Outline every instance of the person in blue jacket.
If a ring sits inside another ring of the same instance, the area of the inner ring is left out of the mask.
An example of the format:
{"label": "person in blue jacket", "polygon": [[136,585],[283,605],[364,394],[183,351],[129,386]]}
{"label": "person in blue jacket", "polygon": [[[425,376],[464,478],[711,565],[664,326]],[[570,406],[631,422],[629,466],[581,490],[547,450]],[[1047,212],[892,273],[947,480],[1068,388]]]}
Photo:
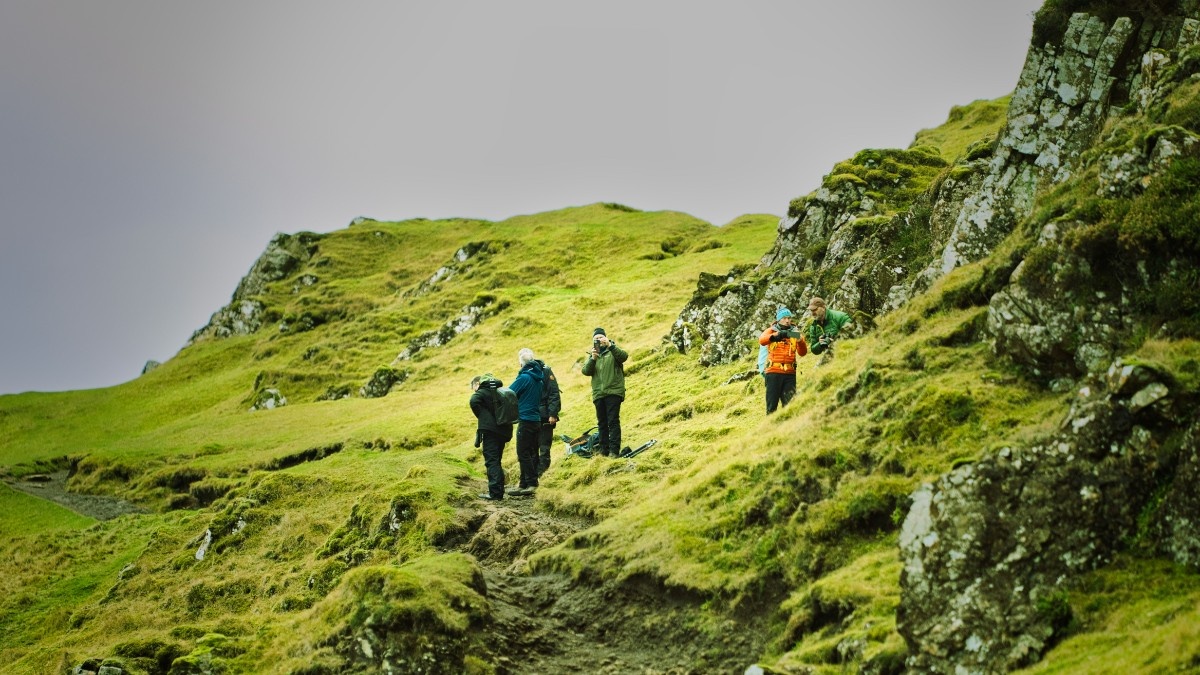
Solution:
{"label": "person in blue jacket", "polygon": [[516,434],[516,450],[520,471],[519,487],[507,489],[507,493],[513,495],[533,495],[538,485],[539,442],[542,416],[540,411],[544,376],[543,364],[536,359],[533,350],[524,347],[518,353],[520,370],[510,387],[517,395],[519,416]]}

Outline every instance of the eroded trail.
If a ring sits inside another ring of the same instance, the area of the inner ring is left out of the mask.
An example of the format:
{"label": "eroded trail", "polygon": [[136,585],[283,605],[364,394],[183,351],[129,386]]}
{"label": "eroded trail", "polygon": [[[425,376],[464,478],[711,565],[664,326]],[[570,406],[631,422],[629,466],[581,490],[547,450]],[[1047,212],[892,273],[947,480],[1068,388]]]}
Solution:
{"label": "eroded trail", "polygon": [[525,570],[528,557],[591,525],[586,520],[560,517],[539,506],[535,498],[509,498],[499,503],[480,502],[471,538],[460,549],[475,556],[482,565],[494,614],[484,640],[489,653],[479,656],[499,666],[504,673],[561,673],[570,672],[676,674],[710,672],[743,672],[762,648],[753,631],[729,621],[718,642],[698,631],[702,598],[668,591],[651,582],[635,580],[594,586],[559,575],[527,575]]}
{"label": "eroded trail", "polygon": [[5,483],[15,490],[56,503],[77,513],[100,520],[107,520],[129,513],[144,513],[145,510],[129,502],[114,497],[76,493],[67,491],[68,470],[63,469],[52,473],[31,475],[19,480],[15,479],[5,479]]}

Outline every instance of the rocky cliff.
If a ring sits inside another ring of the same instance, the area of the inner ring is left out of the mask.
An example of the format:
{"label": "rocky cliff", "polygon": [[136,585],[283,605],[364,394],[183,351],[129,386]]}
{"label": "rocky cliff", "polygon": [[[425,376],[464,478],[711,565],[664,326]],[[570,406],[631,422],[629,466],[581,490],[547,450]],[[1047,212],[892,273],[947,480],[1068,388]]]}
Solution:
{"label": "rocky cliff", "polygon": [[1130,358],[1148,340],[1194,339],[1200,332],[1200,52],[1200,10],[1196,3],[1050,2],[1038,13],[1033,42],[1000,133],[975,144],[961,157],[946,158],[919,143],[904,151],[866,151],[834,168],[817,191],[796,200],[779,226],[775,245],[756,267],[703,278],[668,339],[706,365],[745,359],[778,306],[803,307],[814,294],[855,315],[855,331],[870,330],[875,319],[906,304],[958,267],[979,262],[985,270],[960,300],[987,308],[986,325],[976,338],[990,342],[998,362],[1011,364],[1038,386],[1074,393],[1077,400],[1058,431],[1028,446],[969,452],[978,458],[916,491],[900,537],[904,568],[898,626],[909,646],[908,668],[921,672],[997,673],[1033,663],[1063,635],[1070,613],[1058,599],[1074,579],[1136,542],[1182,564],[1197,567],[1200,542],[1195,388],[1179,379],[1197,368],[1194,360],[1170,366]]}

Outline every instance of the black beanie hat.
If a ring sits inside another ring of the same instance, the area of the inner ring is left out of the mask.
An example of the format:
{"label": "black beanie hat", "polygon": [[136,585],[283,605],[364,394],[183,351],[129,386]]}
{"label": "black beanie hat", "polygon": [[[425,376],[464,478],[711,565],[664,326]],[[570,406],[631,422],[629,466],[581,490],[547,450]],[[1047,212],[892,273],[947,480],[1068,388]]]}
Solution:
{"label": "black beanie hat", "polygon": [[595,329],[593,333],[593,338],[597,335],[606,335],[605,330],[599,327]]}

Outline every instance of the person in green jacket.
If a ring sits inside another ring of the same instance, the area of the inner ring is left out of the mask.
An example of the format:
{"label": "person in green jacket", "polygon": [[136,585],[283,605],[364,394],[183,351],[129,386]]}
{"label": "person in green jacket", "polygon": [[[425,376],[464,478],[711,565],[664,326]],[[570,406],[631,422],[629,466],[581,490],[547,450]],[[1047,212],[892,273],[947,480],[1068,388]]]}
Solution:
{"label": "person in green jacket", "polygon": [[623,364],[628,358],[628,354],[609,339],[603,328],[595,328],[593,335],[593,346],[582,368],[582,374],[591,377],[592,390],[598,425],[600,453],[605,456],[618,457],[621,452],[621,439],[620,408],[625,396],[625,381]]}
{"label": "person in green jacket", "polygon": [[[814,296],[808,306],[808,310],[812,315],[813,319],[808,328],[807,335],[810,351],[815,355],[819,355],[831,349],[832,343],[846,323],[850,323],[851,317],[846,313],[826,308],[826,302],[821,298]],[[831,350],[828,356],[832,356]]]}

